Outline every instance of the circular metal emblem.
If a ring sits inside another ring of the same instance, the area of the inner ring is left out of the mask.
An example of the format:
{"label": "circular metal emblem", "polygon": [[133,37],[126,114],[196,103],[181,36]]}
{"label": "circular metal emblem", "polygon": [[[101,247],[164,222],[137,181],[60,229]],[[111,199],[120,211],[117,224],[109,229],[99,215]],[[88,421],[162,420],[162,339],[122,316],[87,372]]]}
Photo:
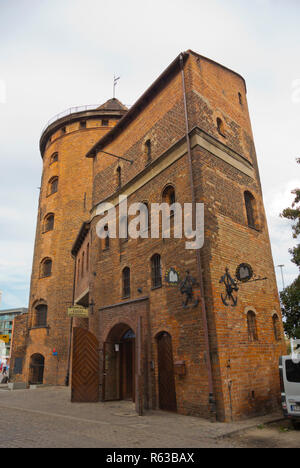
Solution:
{"label": "circular metal emblem", "polygon": [[252,267],[249,264],[243,263],[237,267],[236,274],[236,278],[241,282],[246,282],[250,280],[253,276],[253,271]]}

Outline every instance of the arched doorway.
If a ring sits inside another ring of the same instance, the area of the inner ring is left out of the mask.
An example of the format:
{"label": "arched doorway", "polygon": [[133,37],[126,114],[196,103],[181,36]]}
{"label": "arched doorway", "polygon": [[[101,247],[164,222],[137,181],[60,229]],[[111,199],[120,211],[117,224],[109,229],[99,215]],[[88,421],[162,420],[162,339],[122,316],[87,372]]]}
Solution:
{"label": "arched doorway", "polygon": [[40,354],[33,354],[30,359],[29,380],[29,384],[35,385],[39,385],[43,384],[44,368],[44,364],[45,360],[43,356]]}
{"label": "arched doorway", "polygon": [[158,365],[158,372],[159,394],[159,407],[163,410],[176,412],[177,410],[176,394],[174,373],[174,369],[172,347],[172,337],[166,332],[162,332],[157,337]]}
{"label": "arched doorway", "polygon": [[123,399],[135,401],[135,334],[131,328],[125,324],[118,324],[109,333],[107,340],[104,344],[103,385],[103,400],[108,401],[119,400],[123,400]]}

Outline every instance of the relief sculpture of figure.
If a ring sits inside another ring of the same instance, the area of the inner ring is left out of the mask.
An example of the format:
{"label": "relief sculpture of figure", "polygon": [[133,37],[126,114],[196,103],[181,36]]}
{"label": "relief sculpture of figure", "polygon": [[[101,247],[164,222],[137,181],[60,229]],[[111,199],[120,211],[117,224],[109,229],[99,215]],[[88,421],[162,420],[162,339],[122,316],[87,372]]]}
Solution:
{"label": "relief sculpture of figure", "polygon": [[[193,288],[197,283],[195,279],[191,275],[190,277],[189,271],[186,271],[187,275],[184,281],[181,282],[180,286],[180,290],[183,295],[186,295],[185,301],[183,303],[183,307],[187,309],[189,302],[193,302]],[[196,299],[192,305],[195,307],[199,304],[199,299]]]}

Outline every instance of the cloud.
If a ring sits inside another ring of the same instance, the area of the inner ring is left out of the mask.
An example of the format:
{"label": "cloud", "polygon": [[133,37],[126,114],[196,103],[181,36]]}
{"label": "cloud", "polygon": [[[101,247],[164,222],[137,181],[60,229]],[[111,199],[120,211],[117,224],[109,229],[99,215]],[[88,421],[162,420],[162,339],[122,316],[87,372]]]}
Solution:
{"label": "cloud", "polygon": [[[292,281],[299,271],[291,264],[288,249],[294,244],[289,223],[277,217],[284,207],[290,204],[291,198],[288,193],[299,180],[295,175],[298,169],[295,159],[299,154],[300,103],[293,101],[293,83],[300,78],[300,62],[294,59],[297,55],[296,46],[299,42],[299,1],[254,0],[250,2],[235,0],[185,0],[134,0],[109,2],[102,0],[12,0],[0,2],[0,83],[5,83],[5,103],[0,103],[0,257],[2,262],[0,287],[12,306],[13,300],[27,302],[28,293],[14,293],[14,287],[28,287],[31,267],[41,172],[42,167],[38,144],[42,129],[52,116],[72,106],[84,104],[101,104],[112,96],[113,74],[121,75],[116,94],[125,104],[132,104],[180,52],[190,48],[235,70],[246,78],[249,104],[268,218],[275,264],[285,263],[287,281]],[[5,282],[5,274],[11,281]]]}

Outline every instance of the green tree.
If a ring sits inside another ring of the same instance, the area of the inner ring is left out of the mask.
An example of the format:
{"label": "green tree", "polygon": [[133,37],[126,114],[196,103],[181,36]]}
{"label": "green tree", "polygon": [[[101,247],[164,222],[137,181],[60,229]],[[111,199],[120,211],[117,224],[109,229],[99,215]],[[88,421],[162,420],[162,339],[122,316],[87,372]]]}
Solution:
{"label": "green tree", "polygon": [[[285,319],[284,326],[286,332],[290,338],[296,338],[300,339],[300,274],[297,279],[289,286],[282,291],[280,295],[282,306],[282,312]],[[291,207],[285,209],[280,216],[295,222],[292,227],[293,234],[293,238],[297,239],[300,234],[300,189],[298,188],[291,192],[296,196]],[[292,256],[292,262],[296,264],[300,269],[300,244],[298,243],[295,247],[289,250]],[[300,164],[300,159],[297,159],[297,163]]]}
{"label": "green tree", "polygon": [[[293,233],[293,238],[296,239],[300,234],[300,188],[293,190],[292,192],[295,196],[294,202],[292,203],[292,207],[285,209],[280,216],[290,220],[295,221],[292,227]],[[298,245],[289,251],[292,255],[292,262],[296,264],[300,269],[300,244],[296,244]],[[300,158],[296,160],[299,165],[300,163]]]}
{"label": "green tree", "polygon": [[282,306],[282,312],[284,319],[284,328],[289,338],[295,338],[300,339],[300,274],[297,279],[289,286],[282,291],[280,295]]}

